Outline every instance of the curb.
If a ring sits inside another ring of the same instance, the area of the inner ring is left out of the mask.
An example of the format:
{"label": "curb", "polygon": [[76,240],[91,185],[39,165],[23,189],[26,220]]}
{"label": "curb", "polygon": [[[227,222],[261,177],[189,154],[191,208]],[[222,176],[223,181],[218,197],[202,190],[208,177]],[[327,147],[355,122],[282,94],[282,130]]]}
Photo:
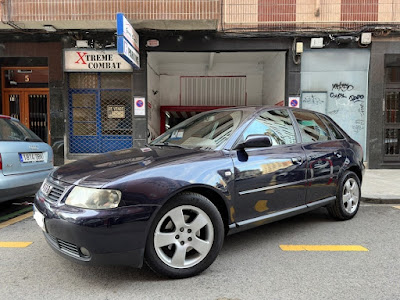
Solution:
{"label": "curb", "polygon": [[376,204],[400,204],[400,198],[387,199],[379,198],[375,198],[361,197],[361,201],[365,203]]}

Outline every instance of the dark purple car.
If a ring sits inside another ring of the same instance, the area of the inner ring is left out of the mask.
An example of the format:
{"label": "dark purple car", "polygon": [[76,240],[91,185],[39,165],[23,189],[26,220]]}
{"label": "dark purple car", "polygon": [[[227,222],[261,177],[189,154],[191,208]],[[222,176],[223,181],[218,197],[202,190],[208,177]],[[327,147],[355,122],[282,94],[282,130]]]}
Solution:
{"label": "dark purple car", "polygon": [[144,261],[157,273],[173,278],[181,278],[196,275],[211,265],[218,255],[226,235],[322,207],[326,207],[334,219],[345,220],[354,217],[360,205],[360,189],[364,169],[362,148],[328,117],[322,114],[310,111],[280,107],[243,107],[205,112],[188,119],[159,137],[147,147],[130,149],[98,155],[63,166],[49,175],[36,195],[34,216],[44,233],[46,240],[55,251],[75,261],[90,264],[120,264],[141,267]]}

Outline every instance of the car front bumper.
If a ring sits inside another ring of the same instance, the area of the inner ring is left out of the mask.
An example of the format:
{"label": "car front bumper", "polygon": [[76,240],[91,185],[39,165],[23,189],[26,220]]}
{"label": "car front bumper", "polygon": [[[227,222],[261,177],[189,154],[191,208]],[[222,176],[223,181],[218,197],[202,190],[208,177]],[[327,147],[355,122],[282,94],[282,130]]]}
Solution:
{"label": "car front bumper", "polygon": [[44,233],[46,240],[53,250],[66,258],[82,264],[99,265],[127,265],[137,267],[141,267],[143,263],[144,252],[149,224],[151,217],[158,206],[138,206],[124,207],[108,210],[91,210],[68,206],[49,203],[40,191],[36,195],[34,209],[38,211],[44,218]]}

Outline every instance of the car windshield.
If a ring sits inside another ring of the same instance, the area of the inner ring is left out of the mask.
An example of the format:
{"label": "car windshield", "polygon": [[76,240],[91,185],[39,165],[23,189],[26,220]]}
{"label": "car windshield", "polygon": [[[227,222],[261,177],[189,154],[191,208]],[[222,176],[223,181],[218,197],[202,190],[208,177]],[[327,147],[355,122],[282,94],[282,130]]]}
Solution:
{"label": "car windshield", "polygon": [[43,141],[34,133],[19,122],[12,119],[0,118],[0,141],[20,141],[39,142]]}
{"label": "car windshield", "polygon": [[227,141],[243,119],[251,113],[250,111],[230,110],[223,110],[221,111],[213,111],[200,114],[188,119],[167,131],[152,142],[151,145],[156,146],[170,146],[186,148],[197,148],[205,150],[213,150],[219,148]]}

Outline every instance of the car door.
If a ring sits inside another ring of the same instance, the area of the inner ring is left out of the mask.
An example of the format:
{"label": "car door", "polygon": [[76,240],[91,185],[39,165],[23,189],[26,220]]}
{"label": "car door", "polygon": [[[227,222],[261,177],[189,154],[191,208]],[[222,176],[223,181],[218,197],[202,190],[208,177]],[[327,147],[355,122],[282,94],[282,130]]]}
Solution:
{"label": "car door", "polygon": [[306,197],[306,203],[311,203],[316,201],[334,197],[336,193],[339,172],[345,161],[346,157],[346,153],[343,147],[342,141],[333,138],[329,130],[323,120],[315,113],[306,111],[294,110],[293,113],[299,127],[303,145],[307,158],[307,171],[308,185]]}
{"label": "car door", "polygon": [[255,219],[272,213],[299,206],[305,205],[306,163],[306,156],[301,144],[297,142],[296,132],[293,126],[291,117],[286,109],[274,109],[263,111],[255,117],[239,138],[238,143],[246,140],[249,135],[266,135],[270,137],[272,142],[272,147],[247,148],[232,151],[235,174],[235,222],[246,220]]}

